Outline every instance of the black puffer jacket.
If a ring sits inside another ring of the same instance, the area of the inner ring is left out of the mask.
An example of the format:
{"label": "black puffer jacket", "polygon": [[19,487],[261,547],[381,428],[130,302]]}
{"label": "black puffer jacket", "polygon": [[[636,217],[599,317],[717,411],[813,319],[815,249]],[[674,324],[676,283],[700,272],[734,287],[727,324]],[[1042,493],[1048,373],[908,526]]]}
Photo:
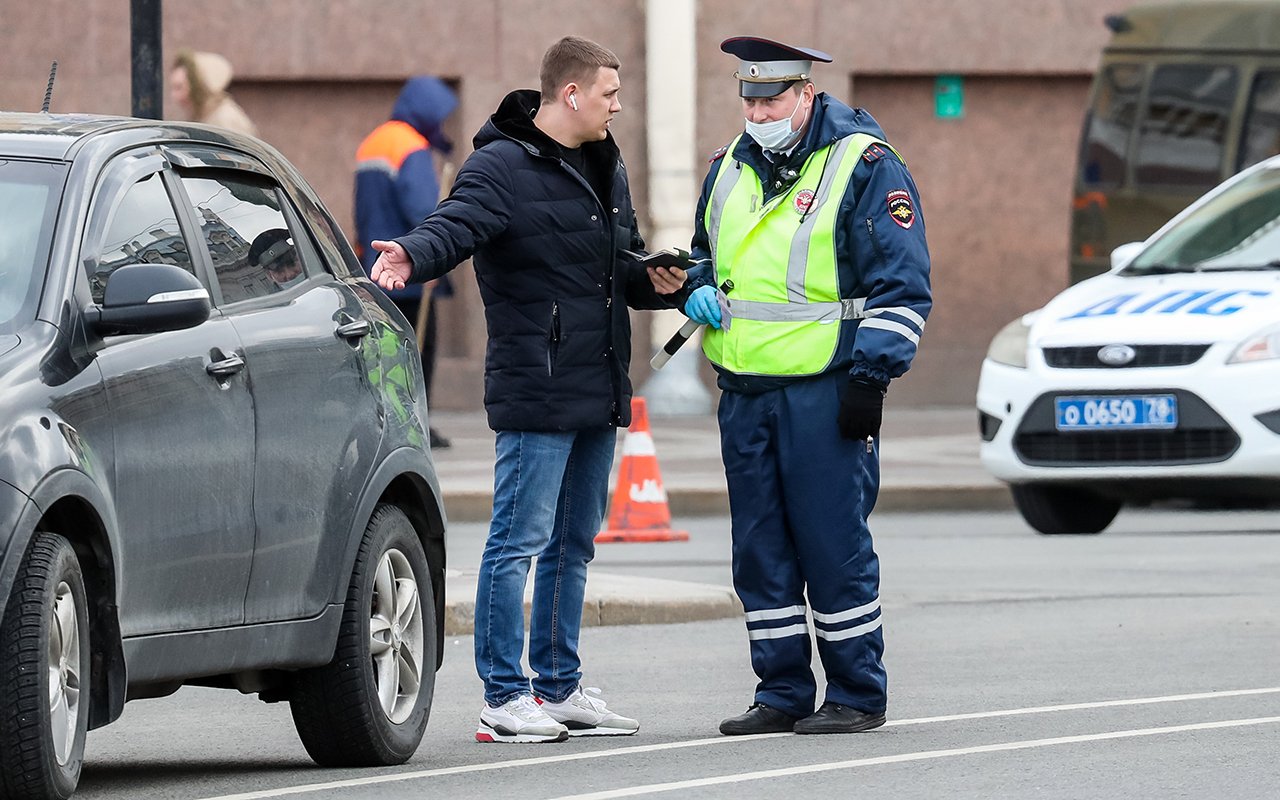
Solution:
{"label": "black puffer jacket", "polygon": [[532,124],[540,99],[536,91],[522,90],[510,93],[474,139],[475,150],[459,171],[450,195],[415,229],[397,240],[413,258],[413,281],[426,281],[441,275],[472,256],[486,315],[488,338],[485,372],[485,407],[493,430],[560,431],[630,424],[630,326],[627,308],[668,308],[683,303],[685,291],[667,298],[656,295],[644,269],[620,252],[644,248],[636,224],[625,168],[613,138],[583,144],[583,154],[602,175],[612,175],[606,203],[602,205],[584,178],[560,158],[558,146]]}

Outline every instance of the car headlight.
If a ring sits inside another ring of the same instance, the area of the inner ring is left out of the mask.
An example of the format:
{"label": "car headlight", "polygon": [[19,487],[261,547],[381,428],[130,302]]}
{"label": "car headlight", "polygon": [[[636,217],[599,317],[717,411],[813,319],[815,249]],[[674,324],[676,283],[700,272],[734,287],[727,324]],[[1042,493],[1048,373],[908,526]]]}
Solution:
{"label": "car headlight", "polygon": [[1030,327],[1039,312],[1031,312],[1020,317],[1002,328],[994,337],[987,352],[987,358],[998,363],[1019,368],[1027,368],[1027,353]]}
{"label": "car headlight", "polygon": [[1238,346],[1227,360],[1228,364],[1253,362],[1280,358],[1280,326],[1267,329],[1247,339]]}

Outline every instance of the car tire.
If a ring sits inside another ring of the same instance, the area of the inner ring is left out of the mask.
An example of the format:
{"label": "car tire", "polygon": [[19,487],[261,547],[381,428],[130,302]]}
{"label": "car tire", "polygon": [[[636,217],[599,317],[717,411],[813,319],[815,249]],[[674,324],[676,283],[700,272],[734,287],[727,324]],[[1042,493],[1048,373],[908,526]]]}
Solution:
{"label": "car tire", "polygon": [[424,734],[432,704],[437,658],[437,624],[431,579],[423,547],[407,516],[396,506],[379,505],[369,521],[352,571],[333,661],[326,665],[299,673],[290,694],[291,712],[300,738],[309,755],[319,765],[329,767],[386,766],[404,763],[414,754]]}
{"label": "car tire", "polygon": [[1015,505],[1026,522],[1037,531],[1047,535],[1070,534],[1096,534],[1101,532],[1115,519],[1123,502],[1080,487],[1037,484],[1013,484],[1011,488]]}
{"label": "car tire", "polygon": [[72,545],[63,537],[52,533],[36,532],[19,567],[0,624],[0,796],[14,800],[30,798],[66,800],[75,791],[81,773],[89,709],[90,648],[88,607],[82,570]]}

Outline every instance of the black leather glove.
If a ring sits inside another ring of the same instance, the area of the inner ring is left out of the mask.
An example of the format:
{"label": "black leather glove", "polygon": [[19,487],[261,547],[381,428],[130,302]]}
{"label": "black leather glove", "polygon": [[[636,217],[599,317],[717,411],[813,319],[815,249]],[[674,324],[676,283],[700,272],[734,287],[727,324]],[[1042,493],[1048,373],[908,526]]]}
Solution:
{"label": "black leather glove", "polygon": [[861,377],[852,377],[845,387],[841,396],[838,423],[843,438],[854,440],[864,440],[869,436],[874,437],[878,436],[882,420],[882,414],[885,391],[884,387],[869,379]]}

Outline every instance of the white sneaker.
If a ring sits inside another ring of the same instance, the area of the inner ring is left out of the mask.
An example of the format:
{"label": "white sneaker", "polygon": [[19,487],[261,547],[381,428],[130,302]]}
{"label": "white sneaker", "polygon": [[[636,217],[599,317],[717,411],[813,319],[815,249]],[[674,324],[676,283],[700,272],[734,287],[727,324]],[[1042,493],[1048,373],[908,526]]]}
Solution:
{"label": "white sneaker", "polygon": [[636,720],[623,717],[608,709],[599,689],[589,688],[584,691],[579,687],[568,697],[560,703],[543,700],[540,707],[550,718],[566,726],[570,736],[599,735],[633,735],[639,730],[639,724]]}
{"label": "white sneaker", "polygon": [[544,712],[531,695],[520,694],[497,708],[486,705],[480,714],[480,723],[474,738],[479,742],[526,743],[561,742],[568,738],[568,729]]}

